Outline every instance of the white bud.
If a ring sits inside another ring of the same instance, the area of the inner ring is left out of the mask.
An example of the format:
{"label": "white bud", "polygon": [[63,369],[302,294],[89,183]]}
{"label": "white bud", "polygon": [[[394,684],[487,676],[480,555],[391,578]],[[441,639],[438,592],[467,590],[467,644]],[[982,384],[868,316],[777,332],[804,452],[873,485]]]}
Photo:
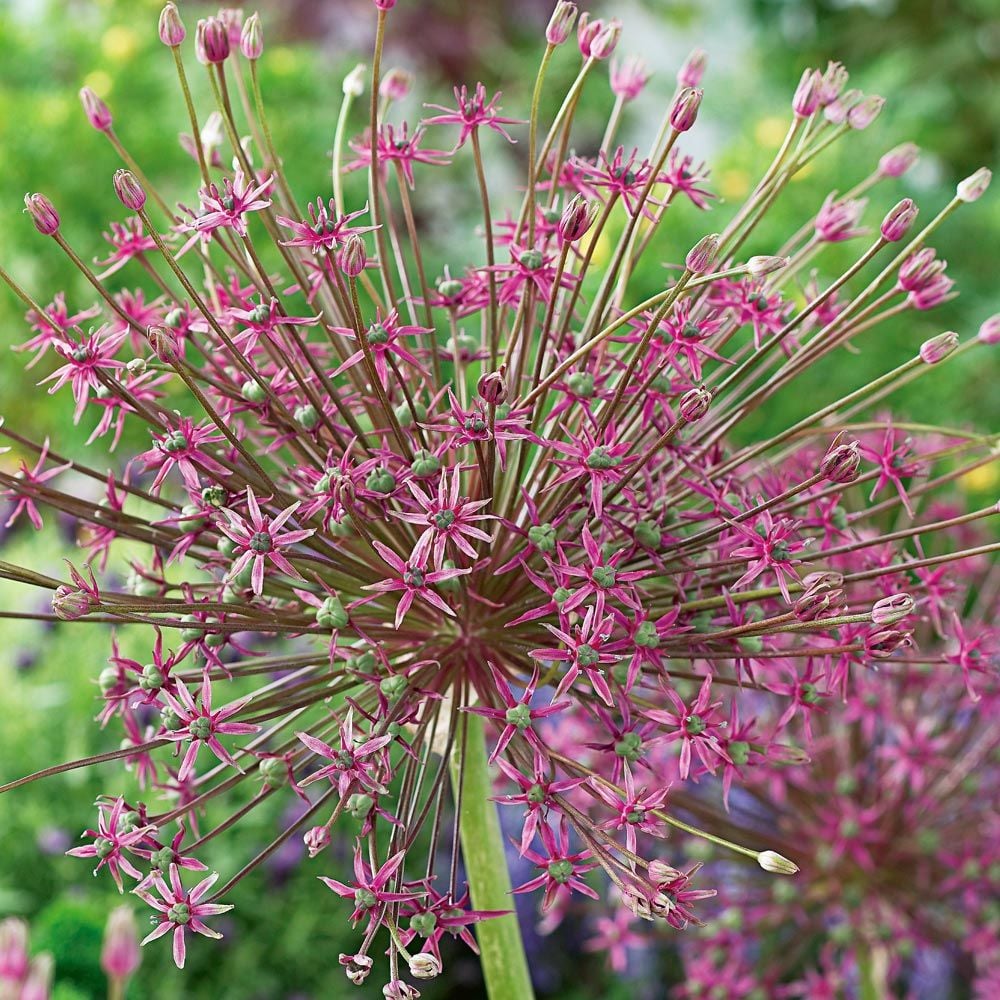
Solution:
{"label": "white bud", "polygon": [[766,871],[773,874],[792,875],[796,874],[799,870],[798,866],[783,856],[773,851],[769,851],[760,852],[757,856],[757,861],[761,868]]}
{"label": "white bud", "polygon": [[366,68],[364,64],[359,63],[355,67],[344,79],[343,84],[343,93],[347,96],[352,96],[356,97],[362,95],[364,91],[364,81]]}

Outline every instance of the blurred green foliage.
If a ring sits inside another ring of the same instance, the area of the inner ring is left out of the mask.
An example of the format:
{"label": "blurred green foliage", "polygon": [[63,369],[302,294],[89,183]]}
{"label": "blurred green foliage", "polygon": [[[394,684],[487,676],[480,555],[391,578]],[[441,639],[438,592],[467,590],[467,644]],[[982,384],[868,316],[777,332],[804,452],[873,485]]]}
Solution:
{"label": "blurred green foliage", "polygon": [[[834,189],[845,190],[863,177],[888,147],[908,138],[933,151],[927,169],[876,190],[874,219],[905,193],[920,198],[926,219],[949,199],[955,179],[995,157],[998,119],[995,54],[984,62],[974,57],[975,19],[992,13],[990,0],[955,5],[962,14],[942,21],[933,2],[900,4],[876,24],[872,10],[790,0],[782,5],[758,1],[759,33],[737,65],[711,65],[703,116],[722,126],[712,185],[726,197],[708,216],[678,204],[662,240],[637,273],[641,288],[653,291],[663,283],[662,259],[678,259],[707,230],[720,228],[732,206],[762,172],[781,136],[789,95],[802,67],[841,57],[854,71],[855,84],[891,98],[883,117],[871,130],[837,146],[801,183],[794,184],[747,251],[769,253]],[[106,141],[86,124],[75,93],[85,83],[109,101],[122,140],[171,200],[192,200],[196,170],[176,141],[187,124],[170,59],[156,38],[154,0],[51,1],[0,6],[0,201],[3,265],[44,303],[60,288],[77,309],[90,304],[94,295],[53,244],[38,235],[19,210],[24,191],[48,192],[62,213],[64,233],[85,258],[104,254],[99,232],[122,214],[109,185],[118,159]],[[314,865],[266,866],[238,887],[222,945],[194,940],[184,978],[173,969],[167,948],[147,948],[131,998],[354,996],[336,962],[352,939],[340,901],[316,886]],[[0,809],[0,912],[31,915],[34,947],[53,951],[63,1000],[102,994],[98,939],[105,915],[119,900],[108,878],[85,879],[86,863],[61,857],[80,826],[93,822],[93,802],[113,770],[74,770],[5,798]],[[2,779],[109,748],[109,737],[95,726],[94,682],[108,654],[105,629],[3,621],[0,654]],[[947,327],[972,336],[982,319],[1000,308],[995,276],[996,233],[1000,230],[1000,200],[995,195],[960,213],[935,242],[959,283],[961,298],[930,314],[911,314],[858,341],[859,355],[842,354],[740,429],[748,437],[776,428],[908,358],[923,339]],[[286,44],[270,35],[261,73],[274,133],[293,187],[304,197],[328,192],[330,147],[344,73],[355,61],[315,46]],[[916,419],[996,429],[1000,412],[994,365],[973,353],[898,396],[898,409]],[[32,384],[46,372],[24,374],[21,357],[0,355],[0,397],[6,419],[78,455],[91,426],[72,427],[66,397],[51,400]],[[454,234],[473,225],[479,207],[469,180],[472,165],[464,151],[466,171],[441,179],[420,212],[434,239],[431,275],[447,263],[459,268],[478,248]],[[517,115],[526,105],[537,57],[536,34],[513,27],[513,47],[495,43],[484,50],[483,78],[504,87],[505,112]],[[636,985],[600,974],[598,960],[547,948],[551,991],[567,998],[638,996]],[[237,836],[209,849],[205,862],[228,874],[271,840],[283,801],[252,812]],[[57,575],[67,543],[51,525],[41,537],[22,531],[10,542],[9,559]],[[601,68],[581,111],[581,136],[597,144],[611,100]],[[553,63],[542,116],[552,116],[579,63],[567,47]],[[0,349],[25,339],[21,304],[0,291]],[[649,3],[638,5],[705,30],[704,47],[711,48],[713,27],[698,5]],[[497,142],[488,162],[492,177],[509,179],[510,203],[516,200],[515,150]],[[455,995],[479,995],[474,961],[449,957]],[[37,595],[0,584],[0,607],[37,608]],[[124,649],[145,660],[147,639],[126,629],[119,634]],[[854,247],[833,249],[821,262],[827,274],[851,261]],[[673,67],[659,67],[651,87],[665,95],[672,87]],[[202,107],[208,95],[204,76],[191,58],[188,67]],[[790,11],[808,12],[789,45]],[[364,202],[363,184],[348,185],[351,205]],[[190,29],[201,8],[183,3]],[[447,94],[438,80],[427,100]],[[226,815],[209,810],[205,828]],[[422,114],[418,101],[407,108],[412,120]]]}

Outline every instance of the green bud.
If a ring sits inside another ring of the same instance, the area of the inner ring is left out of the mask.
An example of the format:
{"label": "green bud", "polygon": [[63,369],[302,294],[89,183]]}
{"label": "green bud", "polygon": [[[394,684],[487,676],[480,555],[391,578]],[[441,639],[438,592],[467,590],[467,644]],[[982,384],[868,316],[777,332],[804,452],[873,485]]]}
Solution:
{"label": "green bud", "polygon": [[383,467],[379,467],[372,470],[366,479],[366,487],[369,491],[384,494],[391,494],[396,487],[396,481],[394,477],[388,470]]}
{"label": "green bud", "polygon": [[251,379],[247,379],[242,385],[241,390],[241,396],[248,402],[255,404],[263,403],[267,398],[267,392],[265,388],[255,380]]}
{"label": "green bud", "polygon": [[659,547],[661,540],[661,532],[659,527],[655,522],[648,520],[644,520],[637,523],[634,533],[636,541],[641,545],[650,549],[655,549]]}
{"label": "green bud", "polygon": [[316,611],[315,618],[318,625],[331,631],[346,628],[349,623],[349,616],[338,597],[331,595],[326,598],[321,606]]}
{"label": "green bud", "polygon": [[556,533],[554,527],[549,523],[546,523],[538,525],[534,525],[528,528],[528,538],[530,543],[543,553],[550,553],[555,549],[556,543]]}
{"label": "green bud", "polygon": [[413,461],[411,464],[411,473],[417,478],[428,478],[437,474],[441,468],[441,462],[439,458],[432,453],[424,449],[420,449],[415,453]]}

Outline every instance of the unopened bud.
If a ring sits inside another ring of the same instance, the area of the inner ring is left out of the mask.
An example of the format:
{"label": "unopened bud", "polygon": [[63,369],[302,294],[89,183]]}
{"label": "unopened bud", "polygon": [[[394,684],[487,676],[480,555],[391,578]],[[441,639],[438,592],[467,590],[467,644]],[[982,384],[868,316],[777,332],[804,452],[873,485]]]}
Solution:
{"label": "unopened bud", "polygon": [[60,218],[51,202],[43,194],[35,193],[24,195],[25,210],[30,216],[37,230],[44,235],[51,236],[58,232],[60,224]]}
{"label": "unopened bud", "polygon": [[715,260],[719,247],[719,234],[711,234],[704,237],[688,252],[685,262],[687,270],[695,274],[703,274],[710,270]]}
{"label": "unopened bud", "polygon": [[440,961],[435,955],[425,952],[421,952],[411,957],[409,961],[409,971],[414,978],[424,980],[435,979],[440,973],[443,967]]}
{"label": "unopened bud", "polygon": [[342,86],[342,90],[345,96],[357,97],[362,95],[364,91],[366,68],[364,64],[359,63],[345,77]]}
{"label": "unopened bud", "polygon": [[983,167],[959,183],[955,195],[962,201],[968,203],[976,201],[985,193],[991,182],[992,174],[988,168]]}
{"label": "unopened bud", "polygon": [[872,94],[850,109],[847,115],[847,122],[850,128],[857,130],[863,130],[873,123],[881,112],[885,102],[884,98]]}
{"label": "unopened bud", "polygon": [[694,88],[685,88],[677,97],[671,109],[669,119],[671,127],[678,132],[684,132],[690,130],[696,122],[704,91]]}
{"label": "unopened bud", "polygon": [[109,109],[105,102],[99,98],[95,92],[89,87],[84,87],[78,92],[87,118],[91,126],[98,131],[109,131],[112,124],[112,117]]}
{"label": "unopened bud", "polygon": [[166,364],[174,364],[183,356],[183,343],[177,331],[168,327],[156,326],[150,326],[145,333],[153,354],[162,362]]}
{"label": "unopened bud", "polygon": [[478,395],[489,404],[493,406],[502,405],[506,400],[508,393],[507,383],[505,377],[505,366],[501,366],[500,371],[489,372],[480,377],[477,386]]}
{"label": "unopened bud", "polygon": [[958,334],[952,331],[946,331],[924,342],[920,347],[919,356],[927,364],[937,364],[949,356],[958,346],[959,340]]}
{"label": "unopened bud", "polygon": [[78,587],[67,585],[60,585],[54,592],[52,600],[52,610],[56,617],[63,621],[75,621],[87,615],[96,604],[90,594]]}
{"label": "unopened bud", "polygon": [[121,203],[130,211],[138,213],[144,206],[146,199],[145,191],[132,172],[124,169],[117,169],[114,175],[113,182],[115,193]]}
{"label": "unopened bud", "polygon": [[799,118],[810,118],[820,106],[820,96],[823,79],[818,70],[806,69],[803,74],[793,96],[792,107],[794,115]]}
{"label": "unopened bud", "polygon": [[355,986],[361,986],[367,978],[373,966],[373,959],[367,955],[359,954],[353,955],[339,954],[339,963],[344,969],[347,977]]}
{"label": "unopened bud", "polygon": [[337,262],[342,271],[351,278],[355,278],[362,273],[367,262],[367,255],[363,239],[357,234],[350,234],[338,254]]}
{"label": "unopened bud", "polygon": [[786,267],[791,262],[789,257],[761,255],[749,258],[745,265],[748,274],[756,278],[764,276]]}
{"label": "unopened bud", "polygon": [[227,59],[231,51],[229,33],[227,28],[223,21],[216,17],[198,20],[196,31],[196,54],[199,61],[206,65],[222,63]]}
{"label": "unopened bud", "polygon": [[393,68],[387,72],[380,83],[379,92],[381,96],[387,99],[397,101],[404,99],[409,93],[413,83],[413,75],[403,68]]}
{"label": "unopened bud", "polygon": [[303,836],[303,840],[310,857],[314,858],[330,843],[331,837],[329,828],[325,826],[316,826],[309,829]]}
{"label": "unopened bud", "polygon": [[849,75],[842,63],[830,61],[826,70],[822,75],[819,91],[819,102],[821,106],[825,107],[837,99],[848,81]]}
{"label": "unopened bud", "polygon": [[888,658],[899,649],[912,645],[912,639],[909,633],[890,627],[882,627],[871,631],[865,637],[864,644],[866,653],[873,658],[880,659]]}
{"label": "unopened bud", "polygon": [[906,142],[890,150],[880,158],[877,173],[883,177],[898,178],[907,172],[916,162],[919,157],[920,148],[911,142]]}
{"label": "unopened bud", "polygon": [[591,19],[589,12],[584,12],[579,18],[577,25],[577,38],[578,46],[583,57],[588,59],[591,55],[591,48],[594,40],[604,27],[604,22],[600,19]]}
{"label": "unopened bud", "polygon": [[773,874],[792,875],[796,874],[799,870],[798,866],[788,859],[774,851],[764,851],[757,854],[757,862],[762,869]]}
{"label": "unopened bud", "polygon": [[613,53],[619,41],[622,28],[621,22],[617,19],[611,19],[595,37],[591,43],[590,57],[599,60],[605,60]]}
{"label": "unopened bud", "polygon": [[688,56],[678,71],[676,79],[678,86],[688,88],[698,87],[703,77],[707,63],[707,55],[702,49],[694,49]]}
{"label": "unopened bud", "polygon": [[881,225],[882,238],[888,242],[896,242],[902,239],[910,229],[918,214],[918,208],[911,199],[905,198],[892,208],[885,217]]}
{"label": "unopened bud", "polygon": [[990,345],[995,345],[1000,343],[1000,312],[990,317],[983,322],[980,327],[976,338],[982,343]]}
{"label": "unopened bud", "polygon": [[847,443],[835,445],[828,451],[821,464],[820,472],[829,481],[844,485],[854,482],[858,476],[861,461],[860,446],[856,440]]}
{"label": "unopened bud", "polygon": [[240,36],[240,50],[244,57],[251,61],[259,59],[263,53],[264,46],[262,25],[259,14],[255,12],[243,24]]}
{"label": "unopened bud", "polygon": [[186,36],[186,31],[175,3],[170,2],[165,5],[159,17],[159,36],[162,43],[171,47],[179,46],[184,40]]}
{"label": "unopened bud", "polygon": [[795,602],[793,606],[793,612],[797,620],[803,622],[813,621],[821,617],[832,605],[837,593],[836,591],[822,589],[802,594]]}
{"label": "unopened bud", "polygon": [[679,411],[684,420],[689,424],[702,418],[708,411],[712,397],[711,391],[700,385],[688,391],[680,400]]}
{"label": "unopened bud", "polygon": [[23,920],[12,916],[0,921],[0,983],[9,982],[13,984],[15,995],[19,995],[16,989],[17,984],[27,975],[29,965],[28,944],[29,933],[27,923]]}
{"label": "unopened bud", "polygon": [[385,1000],[419,1000],[421,994],[416,988],[402,980],[398,979],[392,979],[384,986],[382,991]]}
{"label": "unopened bud", "polygon": [[813,592],[817,590],[832,588],[833,589],[838,589],[842,587],[844,580],[843,574],[836,571],[817,571],[808,574],[803,577],[801,582],[806,592]]}
{"label": "unopened bud", "polygon": [[882,626],[894,624],[911,613],[915,606],[915,601],[910,595],[902,593],[880,599],[872,606],[871,619],[874,624]]}
{"label": "unopened bud", "polygon": [[572,31],[577,15],[577,8],[576,4],[567,0],[559,0],[554,9],[546,29],[546,39],[549,45],[557,46],[566,41]]}
{"label": "unopened bud", "polygon": [[596,217],[598,209],[596,204],[591,204],[582,196],[578,194],[569,201],[564,210],[557,227],[557,231],[561,242],[574,242],[580,239],[589,231]]}
{"label": "unopened bud", "polygon": [[682,874],[679,870],[664,862],[658,860],[654,860],[649,863],[648,870],[648,876],[650,881],[657,886],[663,886],[682,878]]}
{"label": "unopened bud", "polygon": [[846,121],[849,112],[861,99],[862,95],[859,90],[853,89],[847,91],[824,107],[823,112],[824,117],[829,123],[837,125],[842,124]]}
{"label": "unopened bud", "polygon": [[395,7],[397,0],[373,0],[375,7],[382,11],[389,11]]}
{"label": "unopened bud", "polygon": [[131,906],[123,905],[112,910],[106,924],[101,957],[101,967],[108,976],[119,981],[127,979],[138,969],[141,960],[137,926]]}

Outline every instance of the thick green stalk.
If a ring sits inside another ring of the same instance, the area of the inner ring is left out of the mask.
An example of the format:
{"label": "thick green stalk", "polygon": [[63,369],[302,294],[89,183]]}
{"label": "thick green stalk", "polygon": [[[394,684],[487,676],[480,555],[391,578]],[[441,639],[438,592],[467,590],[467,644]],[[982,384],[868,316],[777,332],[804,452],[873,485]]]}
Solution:
{"label": "thick green stalk", "polygon": [[[487,756],[484,722],[481,717],[469,714],[463,747],[457,747],[452,762],[452,783],[460,802],[460,836],[473,907],[477,910],[513,910],[511,886],[496,804],[491,800],[492,786]],[[481,954],[481,966],[490,1000],[531,1000],[534,995],[516,914],[512,912],[504,916],[487,919],[477,924],[476,934]]]}

